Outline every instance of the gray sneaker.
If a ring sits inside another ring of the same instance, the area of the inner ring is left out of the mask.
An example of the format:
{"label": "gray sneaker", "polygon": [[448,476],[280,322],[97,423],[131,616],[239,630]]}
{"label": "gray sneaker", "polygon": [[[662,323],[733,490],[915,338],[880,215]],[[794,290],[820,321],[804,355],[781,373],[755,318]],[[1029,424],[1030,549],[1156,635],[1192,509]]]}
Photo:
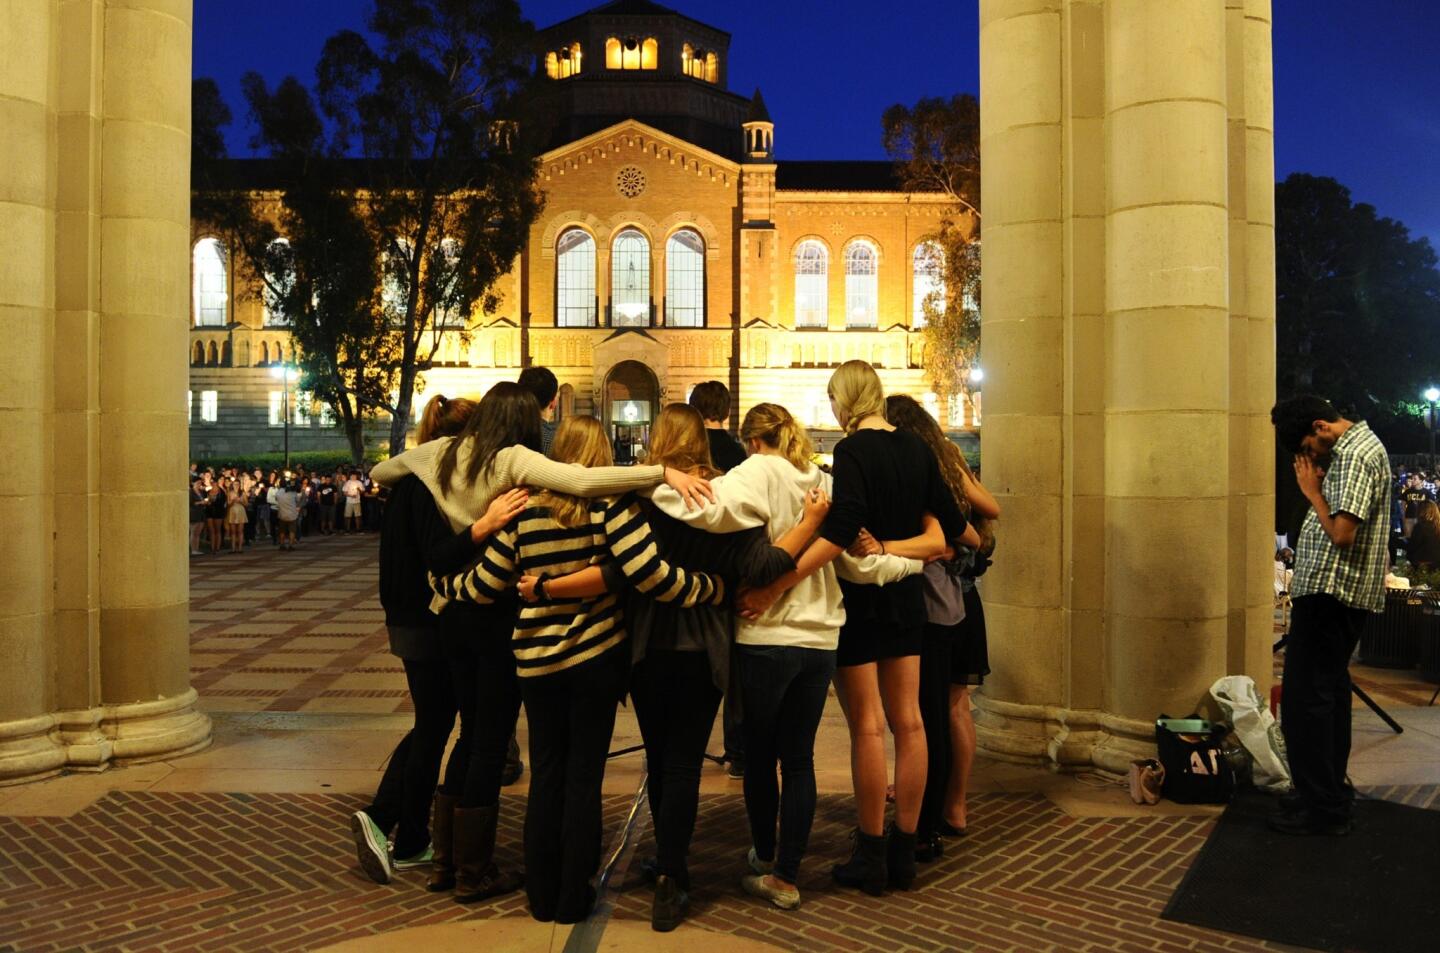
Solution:
{"label": "gray sneaker", "polygon": [[388,884],[391,879],[391,869],[388,844],[385,834],[364,811],[357,811],[351,817],[351,829],[355,844],[358,862],[367,875],[377,884]]}
{"label": "gray sneaker", "polygon": [[433,858],[433,845],[427,845],[423,850],[408,858],[393,857],[391,863],[395,871],[408,870],[431,865]]}
{"label": "gray sneaker", "polygon": [[746,893],[765,899],[780,909],[789,910],[797,909],[801,903],[800,892],[795,888],[781,889],[771,876],[759,874],[742,877],[741,884]]}

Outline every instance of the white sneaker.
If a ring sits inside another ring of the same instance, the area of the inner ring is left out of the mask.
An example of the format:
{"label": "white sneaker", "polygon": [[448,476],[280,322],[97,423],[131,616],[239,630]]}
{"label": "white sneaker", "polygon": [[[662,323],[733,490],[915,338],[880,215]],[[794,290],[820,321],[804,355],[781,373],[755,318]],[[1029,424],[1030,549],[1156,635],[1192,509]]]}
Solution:
{"label": "white sneaker", "polygon": [[422,851],[408,858],[393,857],[391,862],[393,869],[397,871],[413,869],[431,865],[433,858],[433,845],[427,845]]}
{"label": "white sneaker", "polygon": [[356,848],[358,862],[367,875],[377,884],[389,884],[392,873],[387,840],[384,833],[364,811],[357,811],[351,817],[351,829]]}
{"label": "white sneaker", "polygon": [[795,888],[783,889],[777,886],[773,878],[765,875],[746,875],[741,882],[742,888],[751,895],[765,899],[780,909],[789,910],[797,909],[801,903],[800,892]]}
{"label": "white sneaker", "polygon": [[752,847],[749,851],[747,858],[747,863],[750,869],[757,875],[763,876],[769,874],[773,871],[774,865],[773,861],[763,861],[759,859],[756,850]]}

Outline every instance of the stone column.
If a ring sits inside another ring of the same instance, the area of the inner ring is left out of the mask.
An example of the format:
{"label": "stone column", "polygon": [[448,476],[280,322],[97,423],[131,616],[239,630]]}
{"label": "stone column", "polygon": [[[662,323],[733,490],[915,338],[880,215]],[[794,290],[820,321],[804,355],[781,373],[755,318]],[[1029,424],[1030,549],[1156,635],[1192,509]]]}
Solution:
{"label": "stone column", "polygon": [[1003,538],[996,563],[983,585],[992,671],[977,719],[990,752],[1024,758],[1046,758],[1052,735],[1048,714],[1062,704],[1066,690],[1062,550],[1065,387],[1062,248],[1062,0],[982,0],[980,7],[981,124],[983,236],[985,411],[983,438],[983,478],[1001,505]]}
{"label": "stone column", "polygon": [[54,629],[52,583],[52,437],[49,425],[53,364],[55,199],[54,74],[58,52],[56,5],[52,3],[7,4],[0,48],[0,193],[0,327],[4,328],[5,347],[0,349],[0,429],[6,449],[0,456],[0,605],[0,781],[52,773],[64,763],[65,753],[52,736],[54,699],[50,669]]}
{"label": "stone column", "polygon": [[191,68],[191,4],[186,0],[107,0],[104,13],[103,131],[101,140],[100,305],[100,457],[102,476],[100,536],[100,656],[106,733],[113,738],[115,759],[143,759],[192,750],[209,742],[209,720],[192,709],[196,696],[188,681],[188,563],[186,494],[187,424],[184,409],[189,291],[189,95]]}
{"label": "stone column", "polygon": [[1226,672],[1229,448],[1229,324],[1225,16],[1222,0],[1161,6],[1141,0],[1109,0],[1107,7],[1107,311],[1110,361],[1107,370],[1106,564],[1107,584],[1106,708],[1129,721],[1137,740],[1149,737],[1157,713],[1187,714],[1203,702],[1212,679]]}
{"label": "stone column", "polygon": [[983,445],[985,480],[1001,501],[1000,550],[983,586],[994,672],[976,701],[980,744],[995,755],[1122,771],[1131,757],[1151,749],[1155,715],[1204,709],[1212,680],[1227,673],[1249,673],[1263,687],[1269,676],[1271,479],[1274,283],[1269,5],[1263,0],[1202,0],[1177,6],[1137,0],[984,0],[981,5],[984,321],[987,404]]}

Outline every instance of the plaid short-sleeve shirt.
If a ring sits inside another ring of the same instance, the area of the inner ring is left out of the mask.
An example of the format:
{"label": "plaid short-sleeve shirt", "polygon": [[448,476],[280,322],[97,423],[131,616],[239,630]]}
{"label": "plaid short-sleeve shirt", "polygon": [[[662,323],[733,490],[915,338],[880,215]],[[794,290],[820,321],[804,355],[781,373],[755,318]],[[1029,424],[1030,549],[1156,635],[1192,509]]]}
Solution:
{"label": "plaid short-sleeve shirt", "polygon": [[1324,530],[1313,507],[1305,516],[1296,550],[1295,571],[1290,590],[1292,599],[1305,595],[1330,594],[1349,606],[1379,612],[1384,610],[1384,577],[1386,572],[1390,493],[1388,457],[1384,446],[1364,422],[1356,422],[1337,440],[1321,487],[1332,517],[1343,511],[1359,519],[1354,545],[1346,550],[1336,547]]}

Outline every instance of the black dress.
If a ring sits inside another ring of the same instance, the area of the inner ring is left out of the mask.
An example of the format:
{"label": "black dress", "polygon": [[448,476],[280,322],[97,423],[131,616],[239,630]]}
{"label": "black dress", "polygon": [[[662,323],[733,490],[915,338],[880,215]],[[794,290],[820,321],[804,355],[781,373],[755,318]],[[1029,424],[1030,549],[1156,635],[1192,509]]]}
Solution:
{"label": "black dress", "polygon": [[[924,513],[933,513],[940,521],[947,540],[961,536],[969,526],[941,475],[934,455],[921,438],[903,431],[864,429],[846,437],[835,446],[833,502],[819,535],[840,547],[849,547],[863,527],[879,540],[907,539],[921,533]],[[884,587],[840,582],[847,617],[839,637],[837,665],[850,667],[886,658],[919,655],[926,618],[922,578],[919,574]]]}

